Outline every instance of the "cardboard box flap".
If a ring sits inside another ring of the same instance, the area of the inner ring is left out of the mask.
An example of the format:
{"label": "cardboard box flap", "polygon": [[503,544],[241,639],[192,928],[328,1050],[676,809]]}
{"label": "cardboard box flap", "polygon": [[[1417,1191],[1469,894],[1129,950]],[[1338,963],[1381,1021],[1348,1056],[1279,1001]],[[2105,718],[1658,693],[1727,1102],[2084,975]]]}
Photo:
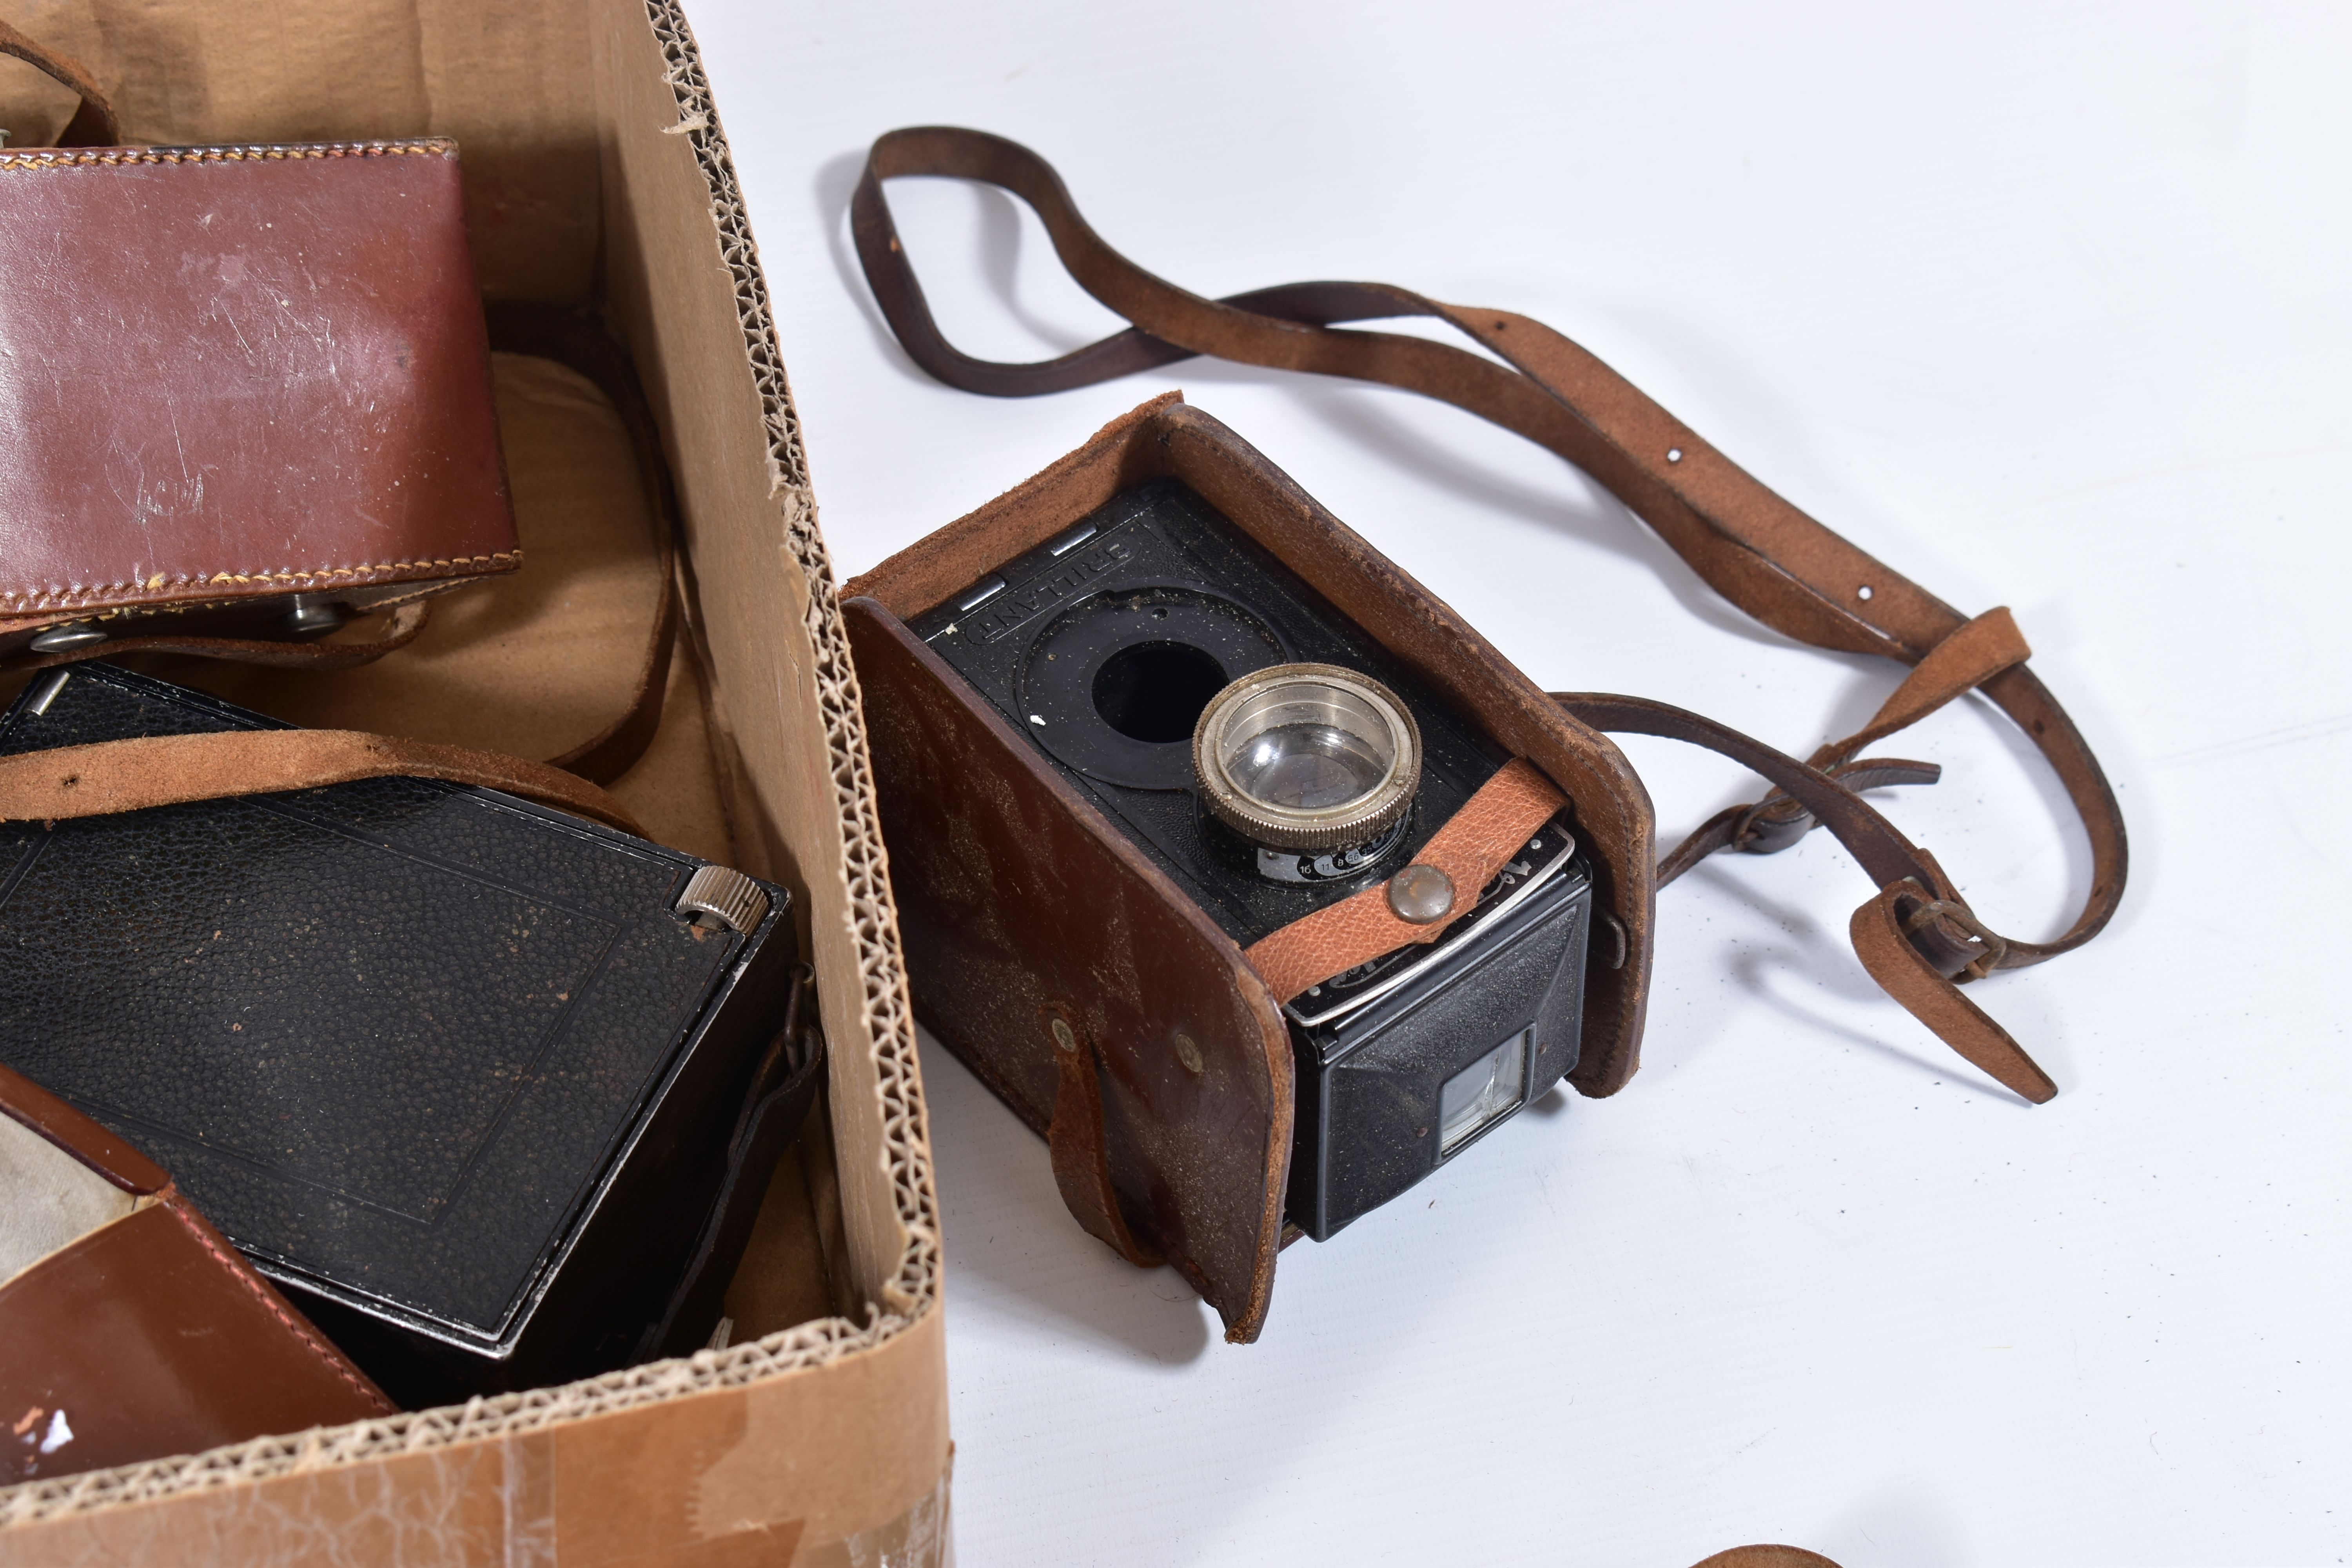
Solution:
{"label": "cardboard box flap", "polygon": [[[937,1560],[948,1456],[937,1217],[915,1044],[857,697],[767,296],[727,148],[681,8],[667,0],[593,0],[480,7],[448,0],[302,0],[260,25],[228,0],[35,0],[17,25],[91,66],[141,140],[180,142],[432,133],[459,140],[473,243],[487,290],[512,297],[606,300],[622,319],[667,441],[687,535],[689,631],[709,700],[684,703],[693,728],[707,721],[725,826],[745,868],[793,887],[831,1049],[831,1121],[849,1264],[863,1318],[824,1317],[744,1343],[573,1384],[0,1491],[8,1561],[289,1562],[331,1549],[356,1560],[630,1562],[846,1561],[880,1543]],[[52,89],[26,70],[0,76],[0,118],[25,145],[54,133]]]}

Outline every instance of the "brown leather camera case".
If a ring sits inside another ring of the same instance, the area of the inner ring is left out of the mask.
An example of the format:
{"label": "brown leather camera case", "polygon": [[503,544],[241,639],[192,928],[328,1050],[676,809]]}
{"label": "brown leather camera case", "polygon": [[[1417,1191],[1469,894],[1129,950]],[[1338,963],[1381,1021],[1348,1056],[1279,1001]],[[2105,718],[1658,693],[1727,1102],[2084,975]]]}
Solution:
{"label": "brown leather camera case", "polygon": [[[908,623],[1003,561],[1041,544],[1127,488],[1161,474],[1181,479],[1570,797],[1596,869],[1596,900],[1624,930],[1622,963],[1596,962],[1589,975],[1579,1089],[1607,1095],[1634,1071],[1652,953],[1654,823],[1648,795],[1616,746],[1563,711],[1449,607],[1381,555],[1230,429],[1171,394],[1139,407],[1038,476],[847,584],[845,607],[868,721],[874,767],[919,1016],[1007,1104],[1054,1143],[1057,1179],[1082,1224],[1139,1262],[1155,1247],[1220,1313],[1234,1342],[1255,1339],[1270,1300],[1293,1131],[1292,1047],[1275,994],[1239,948],[908,629]],[[1066,1061],[1098,1067],[1100,1120],[1076,1100]],[[1108,1177],[1096,1214],[1084,1189],[1090,1162]],[[1056,1050],[1059,1024],[1085,1048]],[[1186,1064],[1178,1038],[1192,1042],[1202,1070]]]}
{"label": "brown leather camera case", "polygon": [[[271,645],[270,631],[291,595],[319,594],[363,610],[386,608],[520,564],[493,410],[486,329],[465,226],[457,144],[444,139],[189,148],[66,148],[0,152],[0,268],[8,294],[0,320],[0,403],[10,436],[0,454],[0,661],[41,663],[142,647],[311,665],[359,662],[355,645]],[[87,620],[109,641],[63,653],[32,645],[44,629]]]}
{"label": "brown leather camera case", "polygon": [[16,1072],[0,1066],[0,1484],[66,1476],[259,1437],[391,1415],[394,1406],[185,1202],[166,1173],[94,1121]]}

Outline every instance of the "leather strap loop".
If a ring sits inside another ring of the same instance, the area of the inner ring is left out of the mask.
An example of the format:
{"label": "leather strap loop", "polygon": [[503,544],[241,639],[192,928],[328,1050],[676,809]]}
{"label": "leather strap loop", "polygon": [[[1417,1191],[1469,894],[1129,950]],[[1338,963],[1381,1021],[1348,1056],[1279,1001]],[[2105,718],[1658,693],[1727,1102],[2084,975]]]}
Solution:
{"label": "leather strap loop", "polygon": [[1602,693],[1551,693],[1552,699],[1579,721],[1606,732],[1647,734],[1698,745],[1725,755],[1765,777],[1804,807],[1836,837],[1878,887],[1912,881],[1938,898],[1957,898],[1933,858],[1910,842],[1896,826],[1827,773],[1705,716],[1648,699]]}
{"label": "leather strap loop", "polygon": [[[1852,791],[1898,784],[1936,783],[1941,770],[1933,764],[1888,760],[1849,762],[1860,749],[1915,722],[2029,657],[2031,652],[2007,608],[1996,608],[1966,623],[1917,664],[1861,731],[1819,748],[1810,762]],[[1734,807],[1704,825],[1660,863],[1659,886],[1664,887],[1709,853],[1727,847],[1748,853],[1775,853],[1798,842],[1814,825],[1814,818],[1789,795],[1778,792],[1746,807]]]}
{"label": "leather strap loop", "polygon": [[1052,1004],[1040,1011],[1053,1039],[1057,1068],[1057,1094],[1047,1134],[1052,1168],[1065,1204],[1081,1226],[1130,1263],[1142,1268],[1158,1267],[1163,1257],[1128,1223],[1110,1175],[1106,1118],[1094,1044],[1074,1009]]}
{"label": "leather strap loop", "polygon": [[601,788],[551,765],[471,749],[354,731],[271,729],[118,740],[0,756],[0,821],[54,821],[95,816],[189,802],[312,789],[370,777],[422,776],[490,787],[584,816],[637,837],[645,835],[622,805]]}
{"label": "leather strap loop", "polygon": [[[1832,832],[1879,886],[1879,895],[1854,913],[1849,928],[1858,956],[1881,987],[1960,1055],[2030,1101],[2040,1104],[2055,1096],[2057,1087],[2004,1030],[1958,993],[1950,976],[1963,973],[1978,975],[2001,963],[2010,947],[1976,920],[1931,855],[1917,847],[1838,778],[1696,714],[1643,699],[1592,694],[1555,693],[1554,698],[1573,716],[1602,731],[1647,733],[1706,747],[1739,762],[1770,781]],[[1660,871],[1685,869],[1679,849]]]}
{"label": "leather strap loop", "polygon": [[119,120],[110,103],[89,70],[78,59],[37,43],[4,21],[0,21],[0,52],[26,61],[76,93],[82,101],[58,138],[56,145],[61,148],[122,145],[123,140]]}
{"label": "leather strap loop", "polygon": [[[1778,792],[1747,806],[1731,806],[1709,820],[1659,862],[1655,882],[1660,889],[1673,882],[1710,854],[1727,849],[1752,854],[1772,854],[1792,847],[1817,825],[1817,819],[1793,798]],[[1937,764],[1898,759],[1867,759],[1829,766],[1822,771],[1848,791],[1906,784],[1932,784],[1939,780],[1942,771]]]}
{"label": "leather strap loop", "polygon": [[1940,920],[1947,911],[1930,909],[1916,889],[1899,884],[1882,889],[1879,895],[1855,910],[1850,921],[1850,938],[1864,967],[1882,988],[1965,1058],[2032,1103],[2045,1103],[2057,1095],[2057,1086],[2004,1029],[1960,993],[1951,979],[1927,958],[1915,942],[1913,921],[1924,912]]}
{"label": "leather strap loop", "polygon": [[1244,953],[1281,1003],[1287,1003],[1313,985],[1407,945],[1433,943],[1473,908],[1482,890],[1544,824],[1568,804],[1565,795],[1525,759],[1514,759],[1489,779],[1422,848],[1412,864],[1433,867],[1444,873],[1455,892],[1452,910],[1443,919],[1427,924],[1406,921],[1391,907],[1388,879],[1283,927],[1251,945]]}

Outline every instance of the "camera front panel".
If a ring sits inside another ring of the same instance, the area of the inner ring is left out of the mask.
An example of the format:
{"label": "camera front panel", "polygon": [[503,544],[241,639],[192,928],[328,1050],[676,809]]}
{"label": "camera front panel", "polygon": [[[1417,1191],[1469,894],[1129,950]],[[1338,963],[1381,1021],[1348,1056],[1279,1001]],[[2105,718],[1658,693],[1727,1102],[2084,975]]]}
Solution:
{"label": "camera front panel", "polygon": [[1558,1082],[1578,1061],[1592,890],[1590,874],[1561,816],[1547,826],[1483,893],[1478,908],[1433,949],[1408,948],[1311,990],[1286,1007],[1297,1060],[1297,1124],[1286,1209],[1287,1221],[1318,1242],[1418,1183]]}

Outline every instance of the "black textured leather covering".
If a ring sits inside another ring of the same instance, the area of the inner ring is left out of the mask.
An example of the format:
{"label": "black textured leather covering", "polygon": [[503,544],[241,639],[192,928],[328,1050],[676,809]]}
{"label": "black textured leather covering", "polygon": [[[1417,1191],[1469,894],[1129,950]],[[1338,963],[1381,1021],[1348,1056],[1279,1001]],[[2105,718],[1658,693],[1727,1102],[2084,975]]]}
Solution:
{"label": "black textured leather covering", "polygon": [[[491,791],[431,780],[394,778],[58,823],[0,826],[0,1058],[157,1154],[216,1226],[301,1302],[401,1399],[458,1393],[616,1365],[637,1342],[709,1214],[744,1090],[780,1025],[793,956],[784,889],[765,884],[767,916],[751,934],[689,925],[670,906],[702,860]],[[170,684],[98,664],[33,684],[0,723],[0,754],[130,736],[283,726]],[[440,1375],[404,1371],[402,1341],[418,1334]],[[528,1336],[540,1342],[522,1366],[501,1370]],[[565,1321],[533,1324],[551,1292]]]}

